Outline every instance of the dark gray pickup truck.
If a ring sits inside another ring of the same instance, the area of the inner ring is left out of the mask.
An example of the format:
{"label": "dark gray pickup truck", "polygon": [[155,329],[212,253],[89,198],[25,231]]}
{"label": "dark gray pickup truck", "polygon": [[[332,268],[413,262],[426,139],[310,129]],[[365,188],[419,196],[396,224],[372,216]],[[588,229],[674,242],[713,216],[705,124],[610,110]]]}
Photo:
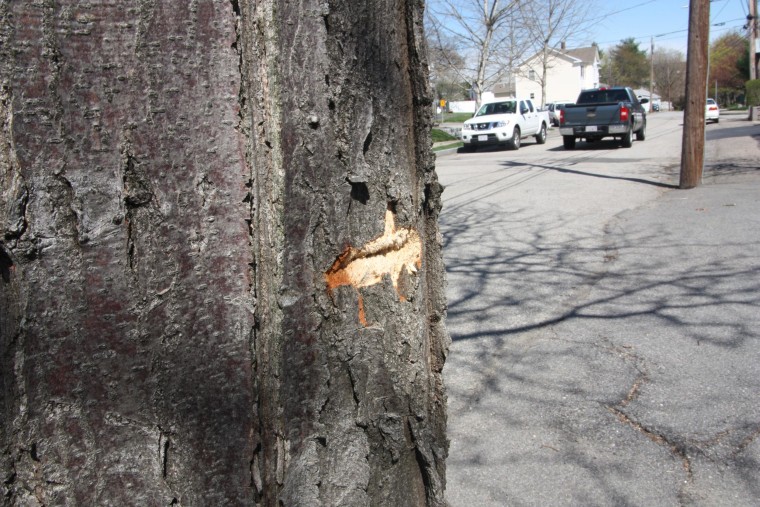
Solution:
{"label": "dark gray pickup truck", "polygon": [[560,133],[563,137],[564,149],[574,149],[577,139],[585,139],[588,143],[607,137],[619,138],[623,147],[631,147],[634,133],[637,140],[643,141],[645,137],[646,125],[646,112],[641,103],[631,89],[626,87],[614,87],[584,90],[580,94],[575,105],[567,105],[560,115]]}

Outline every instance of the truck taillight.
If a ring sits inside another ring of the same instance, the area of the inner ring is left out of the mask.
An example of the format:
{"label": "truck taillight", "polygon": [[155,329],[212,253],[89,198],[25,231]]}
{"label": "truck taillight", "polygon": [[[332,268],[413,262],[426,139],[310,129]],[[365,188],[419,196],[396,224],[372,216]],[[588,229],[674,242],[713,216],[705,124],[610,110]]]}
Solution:
{"label": "truck taillight", "polygon": [[559,112],[559,123],[560,125],[564,125],[565,121],[565,118],[564,109],[560,109]]}
{"label": "truck taillight", "polygon": [[625,106],[621,106],[620,109],[620,120],[621,122],[625,122],[629,121],[630,113],[630,112],[629,108]]}

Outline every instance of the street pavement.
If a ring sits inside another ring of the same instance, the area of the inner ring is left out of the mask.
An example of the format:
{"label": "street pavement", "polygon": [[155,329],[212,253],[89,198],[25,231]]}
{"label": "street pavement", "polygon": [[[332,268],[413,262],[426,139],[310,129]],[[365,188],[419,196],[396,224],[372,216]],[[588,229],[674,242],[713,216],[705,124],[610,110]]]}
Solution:
{"label": "street pavement", "polygon": [[438,156],[437,169],[445,190],[441,223],[447,267],[449,308],[448,325],[453,341],[444,371],[448,391],[450,454],[447,463],[447,497],[451,507],[600,505],[651,506],[760,506],[760,124],[724,114],[720,124],[708,125],[703,185],[691,190],[677,190],[682,118],[678,112],[650,115],[647,139],[626,150],[612,142],[580,143],[575,151],[564,151],[555,128],[545,146],[525,142],[519,151],[493,150]]}

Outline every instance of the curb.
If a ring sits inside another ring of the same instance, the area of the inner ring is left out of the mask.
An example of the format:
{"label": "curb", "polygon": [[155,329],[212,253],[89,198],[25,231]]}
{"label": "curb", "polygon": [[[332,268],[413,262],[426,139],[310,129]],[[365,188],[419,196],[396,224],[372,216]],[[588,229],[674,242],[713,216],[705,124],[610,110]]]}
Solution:
{"label": "curb", "polygon": [[458,148],[453,148],[451,149],[442,150],[438,151],[434,152],[434,153],[437,159],[440,156],[449,155],[457,153]]}

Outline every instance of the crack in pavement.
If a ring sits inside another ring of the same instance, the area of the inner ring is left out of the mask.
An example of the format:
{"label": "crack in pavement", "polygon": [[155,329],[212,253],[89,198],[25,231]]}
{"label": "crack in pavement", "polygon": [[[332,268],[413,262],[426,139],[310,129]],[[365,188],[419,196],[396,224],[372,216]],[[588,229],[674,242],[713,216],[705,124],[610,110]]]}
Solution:
{"label": "crack in pavement", "polygon": [[682,446],[672,441],[667,437],[652,430],[646,427],[626,414],[621,410],[612,406],[606,405],[608,411],[617,417],[619,421],[633,428],[645,436],[653,442],[668,449],[673,456],[681,460],[684,470],[686,474],[688,483],[693,483],[693,473],[690,459],[685,450]]}

